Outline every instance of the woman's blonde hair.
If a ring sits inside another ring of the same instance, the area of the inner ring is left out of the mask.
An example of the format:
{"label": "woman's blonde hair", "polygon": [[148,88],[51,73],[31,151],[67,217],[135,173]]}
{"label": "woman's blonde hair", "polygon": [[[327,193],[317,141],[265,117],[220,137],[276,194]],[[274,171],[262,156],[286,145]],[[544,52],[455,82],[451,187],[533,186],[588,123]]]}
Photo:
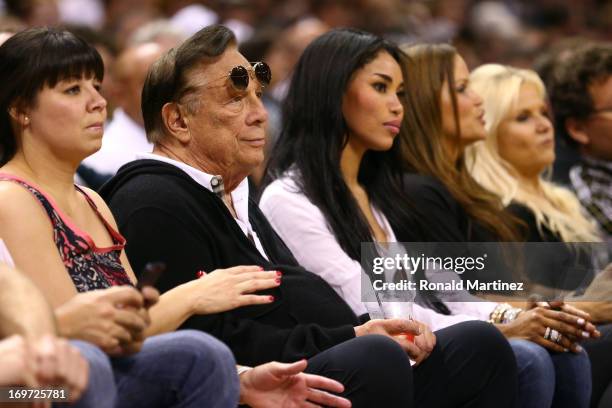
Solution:
{"label": "woman's blonde hair", "polygon": [[582,213],[579,201],[572,192],[549,181],[550,170],[546,170],[540,177],[540,185],[543,197],[524,188],[519,181],[518,172],[514,167],[500,156],[498,148],[498,136],[499,126],[517,104],[522,84],[533,85],[542,98],[547,98],[544,83],[534,71],[495,64],[486,64],[473,71],[470,76],[471,87],[483,98],[487,136],[486,140],[474,144],[466,149],[466,164],[473,177],[487,189],[498,194],[506,206],[514,201],[527,207],[534,213],[538,230],[542,232],[542,227],[546,227],[566,242],[585,242],[600,241],[596,228]]}

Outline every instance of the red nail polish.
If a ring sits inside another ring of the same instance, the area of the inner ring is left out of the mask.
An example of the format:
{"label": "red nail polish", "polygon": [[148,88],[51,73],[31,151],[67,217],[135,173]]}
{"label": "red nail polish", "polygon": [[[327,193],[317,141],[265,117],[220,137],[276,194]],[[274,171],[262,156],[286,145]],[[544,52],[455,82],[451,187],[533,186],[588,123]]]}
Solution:
{"label": "red nail polish", "polygon": [[272,303],[275,299],[275,297],[273,296],[269,296],[269,299]]}
{"label": "red nail polish", "polygon": [[200,270],[196,272],[196,276],[197,278],[201,278],[203,276],[207,274],[205,273],[207,272]]}
{"label": "red nail polish", "polygon": [[277,276],[279,276],[279,277],[283,275],[282,272],[278,271],[276,271]]}
{"label": "red nail polish", "polygon": [[281,279],[280,278],[276,278],[275,281],[278,285],[279,284],[281,283]]}

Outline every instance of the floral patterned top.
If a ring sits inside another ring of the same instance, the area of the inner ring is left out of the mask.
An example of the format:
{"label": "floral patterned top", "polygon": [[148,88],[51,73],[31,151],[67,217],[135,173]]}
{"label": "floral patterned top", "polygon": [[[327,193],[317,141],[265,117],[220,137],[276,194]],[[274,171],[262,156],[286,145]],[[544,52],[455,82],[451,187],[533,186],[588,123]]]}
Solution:
{"label": "floral patterned top", "polygon": [[120,260],[120,256],[125,244],[125,238],[111,226],[100,213],[95,204],[85,191],[75,185],[76,189],[83,194],[87,201],[106,228],[112,239],[113,245],[106,248],[98,248],[94,243],[90,235],[82,231],[69,220],[54,203],[53,199],[31,184],[15,176],[7,174],[0,174],[0,181],[10,181],[20,184],[25,188],[40,202],[50,219],[53,229],[53,238],[62,261],[78,292],[84,292],[96,289],[102,289],[117,285],[128,285],[132,284]]}

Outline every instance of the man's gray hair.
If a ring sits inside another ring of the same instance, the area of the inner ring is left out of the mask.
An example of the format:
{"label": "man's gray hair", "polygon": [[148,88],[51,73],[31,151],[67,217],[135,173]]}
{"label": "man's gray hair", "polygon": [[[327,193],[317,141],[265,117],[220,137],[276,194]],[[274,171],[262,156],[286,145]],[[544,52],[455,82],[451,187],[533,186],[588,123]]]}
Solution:
{"label": "man's gray hair", "polygon": [[[175,49],[170,50],[159,59],[150,69],[143,87],[141,104],[145,128],[148,140],[153,143],[158,143],[166,137],[166,128],[161,115],[162,107],[167,103],[180,101],[182,97],[191,92],[188,75],[192,68],[200,64],[205,63],[223,54],[230,45],[236,44],[236,39],[232,31],[221,25],[213,25],[200,30]],[[188,109],[198,109],[191,103],[187,103]]]}

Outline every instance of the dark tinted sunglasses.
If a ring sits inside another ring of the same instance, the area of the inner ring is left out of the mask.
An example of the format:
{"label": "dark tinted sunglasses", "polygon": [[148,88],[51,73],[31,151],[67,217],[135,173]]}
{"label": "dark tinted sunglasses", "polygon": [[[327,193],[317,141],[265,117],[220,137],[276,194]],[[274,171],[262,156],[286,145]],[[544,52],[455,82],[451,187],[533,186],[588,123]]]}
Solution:
{"label": "dark tinted sunglasses", "polygon": [[[237,90],[242,91],[246,90],[249,84],[250,78],[249,70],[243,66],[239,65],[230,70],[229,77],[233,87]],[[268,86],[271,80],[271,71],[269,66],[264,62],[250,62],[256,78],[262,86]]]}

